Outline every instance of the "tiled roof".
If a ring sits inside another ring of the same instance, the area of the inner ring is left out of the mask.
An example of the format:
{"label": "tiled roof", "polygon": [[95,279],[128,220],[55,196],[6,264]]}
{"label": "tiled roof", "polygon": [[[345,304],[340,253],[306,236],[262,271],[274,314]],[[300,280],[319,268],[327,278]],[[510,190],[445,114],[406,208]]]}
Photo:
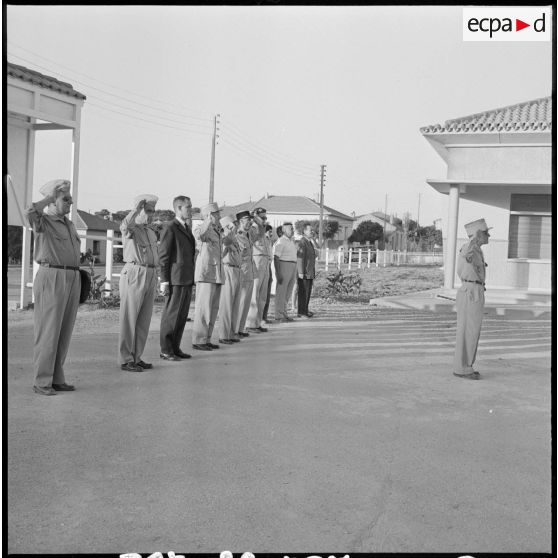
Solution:
{"label": "tiled roof", "polygon": [[[275,196],[271,195],[254,202],[247,202],[234,206],[226,207],[222,208],[222,213],[229,215],[245,210],[251,211],[257,207],[261,207],[265,208],[267,212],[272,214],[315,215],[319,216],[320,210],[320,205],[313,200],[304,196]],[[337,217],[346,220],[354,221],[353,217],[343,214],[328,206],[324,205],[324,213],[331,217]]]}
{"label": "tiled roof", "polygon": [[[103,231],[110,230],[114,230],[119,231],[120,227],[117,223],[100,217],[81,210],[77,210],[79,221],[80,219],[81,223],[76,223],[76,228],[84,228],[90,230],[99,230]],[[84,227],[79,226],[83,223]]]}
{"label": "tiled roof", "polygon": [[504,132],[543,131],[552,131],[552,100],[551,96],[525,102],[446,121],[443,125],[437,124],[420,128],[421,133],[425,134],[440,133]]}
{"label": "tiled roof", "polygon": [[7,75],[8,75],[39,86],[80,99],[85,100],[86,96],[75,90],[71,84],[60,81],[54,78],[29,69],[25,67],[7,62]]}

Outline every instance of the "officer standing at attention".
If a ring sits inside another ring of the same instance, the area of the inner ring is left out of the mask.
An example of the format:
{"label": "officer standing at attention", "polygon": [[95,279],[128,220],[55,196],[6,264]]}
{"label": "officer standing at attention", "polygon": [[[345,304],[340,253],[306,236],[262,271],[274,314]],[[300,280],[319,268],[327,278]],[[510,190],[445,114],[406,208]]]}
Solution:
{"label": "officer standing at attention", "polygon": [[192,345],[194,349],[208,351],[215,349],[219,349],[219,345],[211,343],[211,338],[218,313],[221,287],[225,282],[222,263],[222,244],[220,220],[220,211],[218,205],[212,202],[201,208],[201,213],[204,220],[202,224],[197,227],[194,233],[198,249],[195,271],[196,290],[195,313],[192,337]]}
{"label": "officer standing at attention", "polygon": [[195,249],[196,242],[190,228],[192,208],[191,199],[186,196],[177,196],[173,201],[173,206],[175,213],[175,219],[165,224],[159,243],[160,277],[161,281],[160,288],[162,294],[166,297],[161,319],[160,336],[160,357],[166,360],[176,361],[190,358],[190,355],[182,351],[180,346],[189,310],[194,281]]}
{"label": "officer standing at attention", "polygon": [[35,236],[34,259],[40,266],[33,283],[34,303],[34,349],[33,362],[35,378],[33,391],[42,395],[56,395],[56,391],[74,391],[74,386],[66,384],[63,366],[66,358],[79,304],[81,281],[79,272],[80,250],[80,240],[74,225],[66,216],[71,211],[72,197],[70,193],[70,180],[57,179],[47,183],[39,189],[44,199],[34,203],[25,212]]}
{"label": "officer standing at attention", "polygon": [[145,194],[135,197],[134,207],[125,218],[120,226],[123,242],[123,256],[125,264],[121,272],[119,285],[120,293],[120,315],[119,358],[122,371],[139,372],[153,368],[151,363],[144,362],[141,358],[146,344],[152,314],[158,279],[157,268],[159,264],[157,241],[157,236],[151,225],[158,197],[150,194]]}
{"label": "officer standing at attention", "polygon": [[236,333],[236,329],[238,320],[240,297],[240,268],[241,264],[240,247],[236,236],[237,228],[237,223],[232,216],[225,216],[219,221],[223,229],[223,257],[222,257],[225,282],[221,289],[219,308],[219,342],[230,345],[240,341]]}
{"label": "officer standing at attention", "polygon": [[268,332],[267,328],[262,327],[263,312],[266,302],[269,279],[270,265],[272,254],[270,249],[268,240],[265,235],[267,218],[265,208],[259,207],[253,211],[255,223],[249,231],[253,236],[253,252],[254,274],[254,281],[251,300],[246,322],[247,327],[247,331],[257,333]]}
{"label": "officer standing at attention", "polygon": [[297,264],[297,248],[293,239],[294,230],[291,222],[285,222],[282,226],[282,234],[274,245],[274,260],[276,279],[277,283],[276,287],[275,304],[275,319],[281,322],[289,322],[294,320],[288,316],[286,309],[286,305],[291,296],[294,284],[296,280]]}
{"label": "officer standing at attention", "polygon": [[465,225],[466,231],[470,239],[469,243],[464,245],[460,250],[457,263],[457,273],[463,284],[456,294],[457,324],[456,343],[454,361],[454,375],[466,379],[479,380],[480,374],[473,367],[476,357],[482,322],[485,297],[485,271],[486,265],[481,246],[487,244],[490,236],[488,228],[484,219],[479,219]]}
{"label": "officer standing at attention", "polygon": [[266,299],[264,307],[262,314],[262,323],[269,323],[271,320],[268,315],[273,279],[272,269],[273,247],[272,234],[273,236],[273,229],[271,225],[266,225],[265,240],[267,246],[268,254],[270,255],[269,259],[268,268],[269,268],[268,275],[268,282],[266,295]]}

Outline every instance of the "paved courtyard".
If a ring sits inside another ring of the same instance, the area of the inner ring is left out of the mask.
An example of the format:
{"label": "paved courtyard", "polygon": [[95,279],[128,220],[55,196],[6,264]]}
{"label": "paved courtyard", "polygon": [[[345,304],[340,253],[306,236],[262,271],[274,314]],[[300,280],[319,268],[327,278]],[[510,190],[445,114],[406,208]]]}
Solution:
{"label": "paved courtyard", "polygon": [[[455,314],[354,306],[330,307],[311,320],[269,326],[271,331],[210,353],[195,353],[191,360],[176,364],[158,359],[159,314],[155,314],[144,359],[154,362],[155,369],[141,374],[124,373],[116,367],[117,311],[80,312],[66,367],[68,381],[77,385],[77,392],[42,398],[31,391],[32,312],[18,313],[8,320],[7,390],[8,420],[8,552],[17,553],[221,552],[323,552],[551,552],[551,325],[548,319],[485,318],[477,362],[483,381],[471,382],[451,376]],[[190,322],[182,349],[190,353]]]}

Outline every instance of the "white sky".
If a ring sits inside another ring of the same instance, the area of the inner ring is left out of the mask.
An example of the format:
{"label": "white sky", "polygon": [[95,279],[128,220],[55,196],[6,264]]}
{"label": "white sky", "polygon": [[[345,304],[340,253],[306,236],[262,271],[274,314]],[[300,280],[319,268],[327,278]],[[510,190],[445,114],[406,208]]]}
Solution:
{"label": "white sky", "polygon": [[[419,132],[419,127],[551,94],[552,56],[551,42],[462,42],[462,8],[453,6],[322,7],[194,6],[7,6],[8,60],[65,81],[87,96],[82,113],[79,208],[89,211],[126,209],[138,193],[157,193],[160,197],[159,208],[169,208],[175,194],[191,195],[195,207],[208,202],[213,115],[221,114],[220,137],[216,152],[215,201],[229,205],[260,198],[264,193],[314,197],[319,191],[320,164],[328,165],[324,203],[347,214],[383,210],[387,193],[389,211],[401,216],[408,210],[416,219],[420,194],[420,224],[447,217],[447,197],[435,192],[424,179],[446,177],[446,165]],[[70,132],[38,133],[35,176],[36,187],[53,178],[70,176]]]}

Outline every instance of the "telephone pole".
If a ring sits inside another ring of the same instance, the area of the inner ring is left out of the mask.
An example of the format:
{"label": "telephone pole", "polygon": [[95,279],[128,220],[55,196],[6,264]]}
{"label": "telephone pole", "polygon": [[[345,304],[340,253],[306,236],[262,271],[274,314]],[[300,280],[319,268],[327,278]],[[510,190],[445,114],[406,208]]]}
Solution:
{"label": "telephone pole", "polygon": [[386,248],[386,238],[387,218],[388,220],[387,214],[387,210],[388,196],[386,192],[385,198],[385,202],[384,221],[383,240],[384,244],[384,251]]}
{"label": "telephone pole", "polygon": [[217,141],[218,135],[217,133],[218,129],[218,119],[220,115],[218,113],[214,118],[214,129],[212,141],[211,161],[210,176],[209,199],[209,203],[212,203],[214,198],[214,181],[215,159],[215,149]]}
{"label": "telephone pole", "polygon": [[319,238],[318,243],[321,251],[323,240],[323,197],[324,199],[323,190],[325,181],[326,165],[321,165],[321,172],[320,195],[320,206],[319,229]]}

